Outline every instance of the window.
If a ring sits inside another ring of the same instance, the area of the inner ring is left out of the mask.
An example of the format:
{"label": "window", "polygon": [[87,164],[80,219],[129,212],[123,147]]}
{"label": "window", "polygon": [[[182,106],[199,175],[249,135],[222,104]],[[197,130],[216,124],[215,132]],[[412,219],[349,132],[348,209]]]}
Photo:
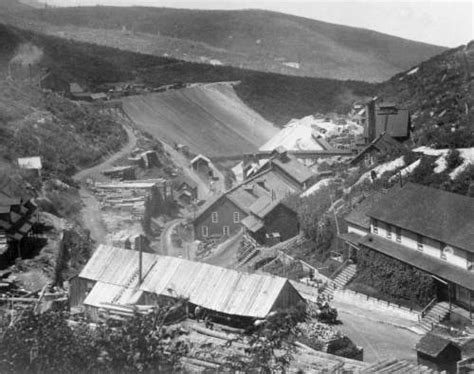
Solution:
{"label": "window", "polygon": [[233,215],[233,222],[235,223],[239,223],[240,221],[240,216],[239,212],[234,212]]}
{"label": "window", "polygon": [[386,235],[387,239],[391,239],[392,237],[392,232],[391,225],[387,224],[386,231]]}
{"label": "window", "polygon": [[401,228],[397,227],[395,228],[396,236],[396,241],[399,243],[401,243],[402,240],[401,235]]}
{"label": "window", "polygon": [[421,235],[417,235],[417,248],[419,251],[423,251],[423,237]]}
{"label": "window", "polygon": [[202,235],[203,237],[207,237],[208,235],[208,226],[202,226]]}
{"label": "window", "polygon": [[218,223],[218,213],[216,212],[212,212],[211,217],[212,224],[213,223]]}
{"label": "window", "polygon": [[228,236],[230,232],[229,227],[230,226],[223,226],[223,235],[224,235]]}
{"label": "window", "polygon": [[377,220],[374,219],[373,222],[373,233],[378,234],[378,224]]}

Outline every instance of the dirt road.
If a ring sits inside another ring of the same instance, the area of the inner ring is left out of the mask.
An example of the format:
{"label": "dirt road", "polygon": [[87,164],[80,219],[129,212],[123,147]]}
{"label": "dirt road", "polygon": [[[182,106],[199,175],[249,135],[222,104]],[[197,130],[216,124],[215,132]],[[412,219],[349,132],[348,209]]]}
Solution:
{"label": "dirt road", "polygon": [[77,181],[83,181],[88,178],[93,178],[99,176],[101,172],[110,168],[114,162],[128,154],[136,147],[137,141],[136,137],[131,128],[125,125],[122,125],[127,133],[128,140],[122,149],[112,155],[101,163],[92,167],[80,171],[73,176],[73,179]]}
{"label": "dirt road", "polygon": [[182,249],[174,246],[172,240],[172,233],[176,226],[184,222],[184,219],[174,219],[174,220],[167,222],[162,231],[160,237],[160,255],[167,255],[177,257],[183,256]]}
{"label": "dirt road", "polygon": [[[95,197],[82,182],[79,190],[80,196],[83,202],[83,206],[81,210],[81,218],[84,227],[90,231],[91,238],[98,244],[107,244],[107,229],[102,217],[100,203]],[[91,178],[95,179],[99,177],[101,172],[111,167],[114,162],[128,154],[136,147],[137,140],[131,128],[122,122],[122,125],[127,133],[128,139],[127,143],[116,153],[111,156],[101,163],[90,168],[82,170],[73,176],[74,181],[83,182],[87,179]]]}
{"label": "dirt road", "polygon": [[211,255],[202,261],[212,265],[224,267],[233,268],[237,260],[237,252],[241,242],[242,238],[243,232],[239,232],[239,233],[229,239],[218,246]]}

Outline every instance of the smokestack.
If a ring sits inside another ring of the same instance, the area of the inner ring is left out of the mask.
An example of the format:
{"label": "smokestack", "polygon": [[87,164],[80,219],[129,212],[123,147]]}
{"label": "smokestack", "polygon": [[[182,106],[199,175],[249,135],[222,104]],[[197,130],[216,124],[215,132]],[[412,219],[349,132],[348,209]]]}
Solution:
{"label": "smokestack", "polygon": [[373,141],[375,139],[376,135],[376,125],[375,108],[375,104],[376,98],[372,98],[367,105],[367,113],[368,119],[367,124],[368,128],[367,135],[367,142],[369,143]]}
{"label": "smokestack", "polygon": [[139,235],[138,238],[138,243],[139,261],[139,279],[138,284],[140,285],[142,282],[142,250],[141,239],[141,235]]}

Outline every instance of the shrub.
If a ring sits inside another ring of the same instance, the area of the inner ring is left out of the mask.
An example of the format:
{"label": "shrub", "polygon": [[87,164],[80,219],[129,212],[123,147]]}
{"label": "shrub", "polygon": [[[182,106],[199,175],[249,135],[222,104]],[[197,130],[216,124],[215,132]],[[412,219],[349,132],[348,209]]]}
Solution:
{"label": "shrub", "polygon": [[327,350],[327,354],[328,353],[352,359],[360,359],[361,353],[359,349],[348,337],[344,336],[340,338],[329,343]]}
{"label": "shrub", "polygon": [[456,149],[450,149],[447,154],[446,157],[446,161],[447,165],[450,170],[454,169],[461,165],[463,163],[463,159],[460,154],[460,152]]}
{"label": "shrub", "polygon": [[372,250],[365,248],[361,248],[358,253],[358,270],[354,282],[359,282],[372,287],[384,294],[390,297],[407,300],[419,306],[424,306],[435,296],[436,292],[435,282],[431,276],[409,265]]}

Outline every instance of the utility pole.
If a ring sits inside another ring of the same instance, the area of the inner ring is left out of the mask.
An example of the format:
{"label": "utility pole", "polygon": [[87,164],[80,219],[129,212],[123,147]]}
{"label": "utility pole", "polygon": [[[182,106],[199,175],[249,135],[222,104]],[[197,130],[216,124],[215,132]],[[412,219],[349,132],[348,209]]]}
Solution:
{"label": "utility pole", "polygon": [[139,280],[138,284],[140,285],[142,282],[142,250],[141,239],[141,235],[139,235],[138,238],[138,243],[139,261]]}

